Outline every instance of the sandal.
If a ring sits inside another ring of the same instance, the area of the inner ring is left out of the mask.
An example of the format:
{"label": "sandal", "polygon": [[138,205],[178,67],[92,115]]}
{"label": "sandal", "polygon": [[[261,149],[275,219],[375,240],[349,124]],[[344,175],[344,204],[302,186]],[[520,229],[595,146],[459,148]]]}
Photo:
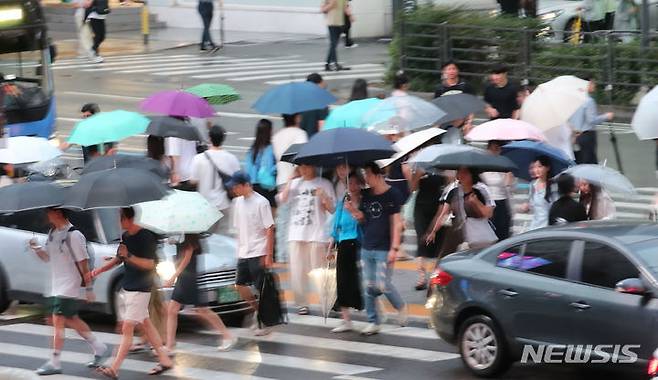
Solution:
{"label": "sandal", "polygon": [[130,347],[129,352],[129,354],[132,354],[144,352],[148,350],[148,347],[143,343],[139,343]]}
{"label": "sandal", "polygon": [[165,366],[159,363],[147,374],[152,375],[159,375],[168,371],[172,369],[174,367],[172,366]]}
{"label": "sandal", "polygon": [[118,375],[116,371],[110,367],[101,367],[103,366],[96,368],[96,371],[106,377],[114,380],[118,380]]}

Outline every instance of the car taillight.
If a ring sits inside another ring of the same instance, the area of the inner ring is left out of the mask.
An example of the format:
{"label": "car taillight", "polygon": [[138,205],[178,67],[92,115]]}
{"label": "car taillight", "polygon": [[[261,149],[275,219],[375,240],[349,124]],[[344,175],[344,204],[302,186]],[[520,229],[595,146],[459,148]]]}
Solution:
{"label": "car taillight", "polygon": [[446,286],[452,281],[453,277],[447,272],[438,267],[437,268],[432,275],[430,280],[430,284],[436,286]]}
{"label": "car taillight", "polygon": [[658,375],[658,357],[657,359],[654,355],[649,361],[647,372],[649,376],[654,376]]}

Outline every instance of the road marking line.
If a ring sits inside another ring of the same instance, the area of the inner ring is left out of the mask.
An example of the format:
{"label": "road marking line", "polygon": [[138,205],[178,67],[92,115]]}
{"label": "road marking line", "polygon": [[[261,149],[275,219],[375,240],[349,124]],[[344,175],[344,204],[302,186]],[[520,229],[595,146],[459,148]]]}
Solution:
{"label": "road marking line", "polygon": [[[138,70],[122,70],[118,73],[169,73],[174,73],[181,71],[184,73],[193,73],[201,71],[213,70],[217,68],[239,67],[268,65],[272,63],[272,61],[263,59],[237,59],[235,60],[212,61],[201,64],[192,62],[184,64],[179,63],[168,65],[158,65],[157,67],[149,66],[142,66],[134,67]],[[280,60],[276,63],[289,63],[302,62],[301,60]],[[179,74],[171,74],[175,76]]]}
{"label": "road marking line", "polygon": [[[379,78],[383,77],[383,72],[379,73],[373,74],[357,74],[335,75],[323,75],[323,79],[326,80],[350,79],[369,78]],[[273,85],[278,85],[287,83],[292,82],[301,82],[306,80],[305,78],[299,77],[294,79],[271,81],[267,81],[266,84]]]}
{"label": "road marking line", "polygon": [[274,120],[282,120],[282,117],[262,114],[250,113],[246,113],[224,112],[216,112],[215,114],[216,116],[220,116],[232,118],[241,118],[245,119],[250,118],[255,118],[260,119],[264,118]]}
{"label": "road marking line", "polygon": [[[149,74],[161,76],[174,76],[191,74],[204,73],[224,72],[236,69],[276,68],[284,65],[301,64],[305,62],[297,59],[293,59],[289,60],[268,61],[256,62],[238,63],[226,65],[217,64],[198,66],[193,66],[189,65],[177,67],[166,68],[164,69],[156,68],[149,70]],[[130,73],[133,71],[121,71],[121,73]]]}
{"label": "road marking line", "polygon": [[304,62],[287,64],[283,65],[274,63],[271,61],[264,62],[260,65],[252,65],[256,67],[237,67],[233,66],[229,67],[222,67],[203,69],[204,68],[198,69],[179,71],[157,73],[153,75],[184,75],[188,74],[211,73],[203,75],[212,75],[212,73],[218,73],[234,72],[238,73],[243,70],[262,69],[276,69],[284,67],[297,67],[301,68],[310,67],[316,67],[320,64],[312,62]]}
{"label": "road marking line", "polygon": [[[426,328],[401,327],[394,325],[382,325],[381,327],[380,334],[385,335],[435,340],[441,340],[433,329]],[[340,320],[333,318],[327,319],[328,323],[325,324],[325,320],[323,317],[315,316],[302,316],[291,314],[289,316],[289,322],[292,324],[315,327],[324,326],[331,328],[338,326]],[[369,324],[365,322],[352,321],[355,330],[361,330]]]}
{"label": "road marking line", "polygon": [[[357,77],[361,77],[366,75],[373,74],[376,76],[382,76],[385,72],[385,68],[356,68],[349,71],[353,74],[350,75],[356,75]],[[272,75],[266,75],[258,76],[243,78],[232,78],[228,80],[235,81],[240,81],[257,80],[274,78],[278,78],[287,76],[292,77],[295,75],[285,74],[274,74]],[[307,79],[304,77],[298,77],[293,79],[295,81],[304,81]],[[330,75],[324,75],[323,80],[325,77],[332,78],[334,77]],[[359,73],[358,75],[355,73]]]}
{"label": "road marking line", "polygon": [[339,375],[341,376],[336,376],[331,379],[340,380],[378,380],[377,378],[365,377],[354,376],[348,375]]}
{"label": "road marking line", "polygon": [[179,55],[169,56],[162,55],[158,56],[154,56],[147,59],[143,58],[127,59],[117,60],[98,63],[88,62],[79,64],[55,65],[54,64],[53,69],[60,70],[81,69],[92,68],[101,68],[109,66],[115,66],[139,63],[156,62],[167,59],[174,59],[178,60],[189,59],[195,56],[185,55]]}
{"label": "road marking line", "polygon": [[[301,73],[299,68],[284,68],[282,69],[269,70],[247,71],[241,71],[237,70],[231,73],[216,74],[200,75],[193,75],[192,78],[203,79],[207,79],[227,77],[241,77],[253,75],[260,75],[274,73],[297,72],[299,76]],[[375,64],[363,64],[361,65],[354,65],[353,68],[372,68],[374,69],[382,66]],[[316,66],[316,63],[310,63],[308,64],[290,65],[288,66],[307,67]]]}
{"label": "road marking line", "polygon": [[[34,370],[30,370],[22,368],[16,367],[12,367],[0,366],[0,378],[7,379],[6,375],[8,375],[10,371],[16,371],[20,373],[23,373],[28,376],[22,376],[19,378],[32,378],[30,376],[34,376]],[[49,375],[48,378],[50,380],[88,380],[90,377],[82,377],[69,375],[65,375]]]}
{"label": "road marking line", "polygon": [[258,62],[266,60],[262,58],[246,59],[230,59],[223,57],[221,58],[196,58],[174,59],[163,59],[161,63],[153,64],[157,62],[145,62],[143,65],[140,61],[136,67],[132,62],[130,65],[124,64],[113,66],[126,66],[124,67],[101,67],[83,70],[85,72],[92,72],[115,71],[128,69],[133,73],[132,69],[136,69],[134,72],[145,72],[148,70],[138,70],[138,69],[159,70],[175,69],[177,67],[203,67],[204,64],[217,64],[230,63],[249,62],[249,61]]}
{"label": "road marking line", "polygon": [[[149,57],[160,56],[166,56],[162,53],[150,53],[146,54],[132,55],[127,55],[109,56],[104,59],[111,61],[124,59],[137,58]],[[87,58],[74,58],[72,59],[68,59],[56,60],[54,66],[63,63],[89,62]]]}
{"label": "road marking line", "polygon": [[146,98],[140,97],[129,96],[123,95],[103,94],[99,93],[93,93],[73,91],[65,91],[61,94],[73,95],[86,96],[106,98],[117,99],[137,100],[139,101],[143,100]]}

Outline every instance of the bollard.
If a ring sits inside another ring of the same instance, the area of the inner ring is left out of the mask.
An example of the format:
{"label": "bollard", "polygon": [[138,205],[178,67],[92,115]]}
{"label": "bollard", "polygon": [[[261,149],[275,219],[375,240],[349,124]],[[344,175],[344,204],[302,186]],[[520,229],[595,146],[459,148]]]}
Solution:
{"label": "bollard", "polygon": [[148,45],[149,41],[149,35],[150,29],[149,25],[150,19],[146,0],[143,1],[142,14],[142,25],[143,43],[144,45]]}

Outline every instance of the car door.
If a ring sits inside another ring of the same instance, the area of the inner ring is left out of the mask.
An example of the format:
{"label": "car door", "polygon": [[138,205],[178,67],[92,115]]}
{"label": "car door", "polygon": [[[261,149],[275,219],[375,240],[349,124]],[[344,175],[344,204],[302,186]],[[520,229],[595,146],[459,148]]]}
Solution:
{"label": "car door", "polygon": [[639,278],[639,270],[622,252],[605,243],[586,241],[582,251],[577,253],[577,261],[581,261],[577,275],[578,282],[570,285],[571,291],[567,301],[570,308],[571,320],[574,332],[578,338],[578,344],[607,345],[621,345],[628,344],[641,345],[640,351],[644,359],[648,359],[650,354],[658,345],[656,330],[656,317],[658,313],[658,301],[653,297],[622,293],[615,291],[615,285],[620,281],[630,278]]}

